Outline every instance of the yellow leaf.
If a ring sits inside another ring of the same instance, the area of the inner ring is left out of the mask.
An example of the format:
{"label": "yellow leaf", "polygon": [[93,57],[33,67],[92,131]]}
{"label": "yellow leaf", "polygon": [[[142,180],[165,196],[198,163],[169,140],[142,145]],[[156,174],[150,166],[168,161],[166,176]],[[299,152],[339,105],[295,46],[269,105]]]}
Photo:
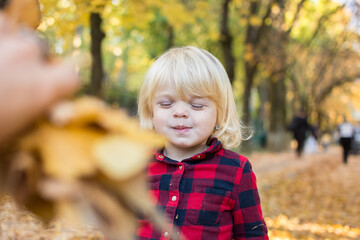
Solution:
{"label": "yellow leaf", "polygon": [[103,111],[103,114],[99,116],[98,122],[100,126],[111,132],[119,133],[124,134],[128,134],[132,132],[132,131],[136,131],[137,132],[139,128],[137,123],[136,120],[131,119],[127,116],[125,112],[121,110],[109,109]]}
{"label": "yellow leaf", "polygon": [[110,135],[102,138],[94,145],[94,152],[96,164],[97,164],[99,169],[103,171],[107,176],[115,180],[124,180],[133,176],[142,171],[146,165],[146,164],[149,159],[151,148],[147,145],[134,141],[130,140],[129,138],[117,135]]}
{"label": "yellow leaf", "polygon": [[93,174],[95,171],[95,166],[93,157],[91,154],[94,142],[102,136],[102,134],[86,129],[64,128],[58,128],[44,124],[41,128],[40,141],[38,146],[44,166],[44,172],[53,177],[65,179],[73,179]]}
{"label": "yellow leaf", "polygon": [[124,135],[131,140],[143,143],[153,148],[157,147],[161,147],[164,143],[164,138],[154,133],[148,131],[144,131],[139,128],[138,120],[133,119],[129,118],[126,114],[126,112],[119,110],[109,109],[103,112],[99,119],[99,125],[108,131],[112,133]]}
{"label": "yellow leaf", "polygon": [[97,121],[102,112],[106,109],[106,104],[98,99],[93,97],[83,97],[78,99],[73,102],[62,102],[57,105],[53,109],[50,114],[50,120],[53,124],[57,126],[74,125],[85,125]]}
{"label": "yellow leaf", "polygon": [[262,22],[262,20],[258,17],[253,15],[253,16],[250,17],[250,25],[255,26],[260,26]]}

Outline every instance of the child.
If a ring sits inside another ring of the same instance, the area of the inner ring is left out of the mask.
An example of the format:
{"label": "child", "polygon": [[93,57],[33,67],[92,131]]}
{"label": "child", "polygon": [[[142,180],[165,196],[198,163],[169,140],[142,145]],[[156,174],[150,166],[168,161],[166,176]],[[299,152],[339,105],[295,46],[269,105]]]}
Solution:
{"label": "child", "polygon": [[154,196],[157,205],[169,220],[169,226],[166,232],[158,232],[150,222],[144,220],[140,222],[140,226],[137,233],[140,240],[151,239],[168,239],[172,233],[177,235],[184,239],[196,240],[201,239],[211,240],[216,239],[268,239],[266,226],[262,214],[255,176],[251,169],[251,163],[244,157],[223,147],[229,148],[238,145],[243,138],[242,131],[244,127],[240,125],[233,96],[230,82],[224,69],[219,60],[207,51],[194,47],[190,46],[170,49],[156,60],[147,72],[139,94],[139,110],[140,124],[147,129],[153,129],[160,134],[164,135],[167,140],[165,148],[157,151],[149,165],[148,174],[150,181],[150,191]]}

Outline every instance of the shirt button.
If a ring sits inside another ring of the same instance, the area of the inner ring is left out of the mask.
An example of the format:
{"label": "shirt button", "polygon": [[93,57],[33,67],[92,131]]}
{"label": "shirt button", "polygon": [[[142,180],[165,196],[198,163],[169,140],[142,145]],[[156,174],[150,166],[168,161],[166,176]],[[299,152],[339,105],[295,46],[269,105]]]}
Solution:
{"label": "shirt button", "polygon": [[178,167],[180,171],[182,169],[182,165],[180,165]]}
{"label": "shirt button", "polygon": [[169,234],[170,233],[166,232],[163,234],[166,239],[169,235]]}
{"label": "shirt button", "polygon": [[176,201],[177,199],[176,195],[175,197],[174,195],[172,198],[172,201]]}
{"label": "shirt button", "polygon": [[175,217],[175,219],[178,219],[178,213]]}

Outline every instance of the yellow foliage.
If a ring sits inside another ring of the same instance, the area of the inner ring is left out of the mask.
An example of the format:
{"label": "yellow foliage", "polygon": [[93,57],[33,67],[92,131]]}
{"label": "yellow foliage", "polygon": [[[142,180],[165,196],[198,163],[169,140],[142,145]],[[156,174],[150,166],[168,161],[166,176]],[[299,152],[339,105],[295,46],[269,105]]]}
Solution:
{"label": "yellow foliage", "polygon": [[214,41],[218,41],[220,36],[220,33],[217,31],[210,29],[209,32],[209,38]]}
{"label": "yellow foliage", "polygon": [[38,149],[44,164],[44,173],[49,176],[62,179],[69,180],[94,174],[96,167],[94,162],[94,158],[91,153],[94,146],[94,142],[104,134],[86,129],[66,128],[60,128],[52,126],[48,124],[42,124],[37,131],[33,133],[35,135],[24,139],[26,143],[23,145],[31,145],[31,149],[23,148],[26,150]]}
{"label": "yellow foliage", "polygon": [[143,144],[119,135],[110,135],[102,138],[97,141],[94,146],[94,155],[96,160],[96,164],[101,171],[106,175],[113,179],[118,180],[122,180],[127,179],[140,172],[138,166],[144,166],[148,160],[150,154],[152,149],[148,144]]}
{"label": "yellow foliage", "polygon": [[167,19],[170,25],[174,27],[176,29],[180,29],[183,25],[187,24],[191,24],[194,23],[194,17],[190,12],[186,10],[183,4],[174,1],[172,4],[164,4],[162,7],[162,13]]}
{"label": "yellow foliage", "polygon": [[194,12],[193,14],[198,17],[204,19],[208,18],[209,16],[210,4],[208,2],[202,1],[196,1],[195,3]]}
{"label": "yellow foliage", "polygon": [[250,24],[250,25],[255,26],[260,26],[262,23],[262,19],[255,15],[252,15],[249,20]]}
{"label": "yellow foliage", "polygon": [[247,44],[245,47],[244,58],[246,61],[251,62],[253,61],[255,56],[254,52],[254,48],[251,44]]}
{"label": "yellow foliage", "polygon": [[[137,121],[128,117],[124,111],[110,107],[100,100],[92,97],[83,97],[71,101],[63,102],[55,106],[49,114],[49,118],[40,120],[32,130],[19,138],[15,144],[15,149],[6,154],[7,158],[0,158],[0,169],[7,169],[5,179],[6,184],[5,188],[16,198],[42,217],[56,217],[67,217],[68,222],[81,222],[87,224],[89,220],[98,222],[108,236],[123,236],[123,239],[129,239],[136,227],[136,218],[139,213],[154,219],[158,226],[164,226],[164,220],[157,213],[153,207],[146,191],[146,182],[143,174],[152,151],[164,144],[164,139],[152,132],[142,131],[139,127]],[[15,177],[20,173],[24,174],[24,178]],[[40,201],[32,202],[34,196]],[[2,159],[10,159],[9,163]],[[88,219],[91,214],[92,220]]]}

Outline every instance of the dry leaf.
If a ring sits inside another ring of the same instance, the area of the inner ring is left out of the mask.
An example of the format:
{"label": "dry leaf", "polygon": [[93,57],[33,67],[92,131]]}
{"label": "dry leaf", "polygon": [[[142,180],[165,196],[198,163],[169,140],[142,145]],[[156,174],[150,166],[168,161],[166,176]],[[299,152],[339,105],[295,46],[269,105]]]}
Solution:
{"label": "dry leaf", "polygon": [[95,161],[100,170],[104,172],[106,176],[112,179],[120,181],[125,180],[129,178],[138,174],[142,170],[149,158],[152,148],[144,144],[134,141],[123,136],[115,135],[110,135],[102,138],[97,141],[94,146]]}
{"label": "dry leaf", "polygon": [[71,127],[61,128],[53,126],[47,123],[41,123],[37,129],[21,139],[19,144],[21,149],[26,151],[39,152],[42,161],[44,173],[49,176],[67,179],[74,179],[79,177],[91,175],[95,172],[95,166],[92,151],[93,146],[97,139],[101,138],[104,133],[102,132],[95,131],[89,128],[73,128]]}
{"label": "dry leaf", "polygon": [[94,163],[94,159],[92,155],[92,151],[94,144],[103,134],[87,129],[65,128],[59,128],[48,125],[45,125],[40,128],[42,140],[38,143],[39,151],[41,155],[44,166],[44,173],[50,176],[65,179],[73,179],[94,174],[96,168]]}
{"label": "dry leaf", "polygon": [[85,96],[85,97],[80,98],[73,101],[66,101],[58,103],[52,110],[50,113],[50,120],[54,125],[59,126],[73,125],[78,126],[83,126],[90,123],[94,123],[98,122],[100,116],[102,115],[106,108],[106,104],[102,101],[96,98],[92,97]]}
{"label": "dry leaf", "polygon": [[[39,121],[35,128],[26,135],[21,137],[15,147],[17,151],[30,153],[38,164],[32,164],[30,168],[26,161],[20,161],[16,169],[30,169],[30,174],[37,171],[38,176],[32,184],[37,186],[31,195],[29,194],[22,199],[24,204],[44,219],[59,217],[68,219],[69,223],[91,223],[101,227],[108,239],[129,239],[134,235],[139,214],[153,219],[155,224],[162,230],[166,224],[164,218],[153,207],[146,188],[145,169],[154,149],[160,147],[164,144],[163,138],[151,132],[140,130],[137,121],[127,116],[124,111],[111,108],[102,101],[92,97],[84,97],[72,101],[68,101],[55,106],[49,115],[49,119]],[[10,188],[19,189],[18,182],[15,182]]]}
{"label": "dry leaf", "polygon": [[[137,224],[137,218],[131,210],[125,206],[121,205],[117,198],[112,194],[99,187],[92,185],[85,184],[82,188],[84,192],[84,195],[88,201],[92,206],[92,211],[96,210],[92,216],[96,216],[102,229],[103,229],[106,234],[108,240],[129,240],[134,239],[134,234],[136,230]],[[80,214],[85,215],[83,214],[87,212],[83,210]]]}

